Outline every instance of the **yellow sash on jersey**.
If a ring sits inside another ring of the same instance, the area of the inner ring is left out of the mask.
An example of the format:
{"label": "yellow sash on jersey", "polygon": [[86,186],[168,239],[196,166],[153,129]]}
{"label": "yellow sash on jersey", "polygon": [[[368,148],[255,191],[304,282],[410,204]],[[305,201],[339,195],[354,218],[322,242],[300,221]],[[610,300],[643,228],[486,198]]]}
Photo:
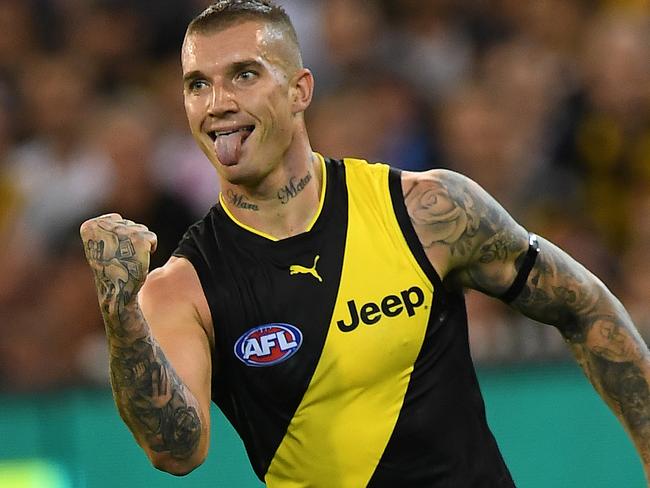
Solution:
{"label": "yellow sash on jersey", "polygon": [[393,210],[388,184],[389,167],[382,164],[369,165],[361,160],[345,159],[349,205],[349,217],[345,253],[338,295],[323,351],[309,386],[269,467],[265,480],[269,487],[291,488],[295,487],[356,488],[366,486],[376,467],[388,442],[401,409],[415,361],[421,348],[429,318],[434,286],[417,263],[403,236]]}

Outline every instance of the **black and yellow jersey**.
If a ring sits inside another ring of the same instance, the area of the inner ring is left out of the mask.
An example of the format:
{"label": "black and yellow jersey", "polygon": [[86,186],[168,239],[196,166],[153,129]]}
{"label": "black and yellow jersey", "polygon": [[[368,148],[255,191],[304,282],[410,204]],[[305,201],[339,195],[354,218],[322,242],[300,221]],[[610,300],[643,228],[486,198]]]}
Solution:
{"label": "black and yellow jersey", "polygon": [[514,486],[486,421],[484,406],[469,352],[466,313],[462,294],[446,290],[419,242],[404,205],[399,172],[386,166],[353,159],[326,160],[319,155],[324,171],[320,208],[307,232],[278,241],[237,221],[223,204],[216,204],[203,220],[190,227],[175,254],[187,258],[197,271],[213,317],[216,345],[213,357],[212,397],[244,441],[254,472],[270,487],[444,487],[453,488]]}

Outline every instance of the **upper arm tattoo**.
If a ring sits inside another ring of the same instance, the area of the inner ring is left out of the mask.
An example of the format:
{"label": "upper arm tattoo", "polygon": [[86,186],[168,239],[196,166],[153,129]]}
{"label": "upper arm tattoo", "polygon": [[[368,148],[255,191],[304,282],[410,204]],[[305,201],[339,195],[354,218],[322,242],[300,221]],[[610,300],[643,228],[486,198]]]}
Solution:
{"label": "upper arm tattoo", "polygon": [[421,238],[423,246],[427,248],[437,245],[448,246],[451,254],[467,255],[471,252],[472,240],[478,233],[483,210],[477,204],[468,194],[437,178],[431,177],[427,179],[416,180],[405,192],[405,201],[412,221]]}
{"label": "upper arm tattoo", "polygon": [[516,260],[523,257],[527,248],[527,234],[492,197],[470,180],[456,173],[445,171],[436,171],[419,178],[405,189],[405,202],[415,229],[425,250],[442,249],[449,255],[455,277],[462,286],[475,288],[492,295],[503,293],[509,286],[514,276]]}

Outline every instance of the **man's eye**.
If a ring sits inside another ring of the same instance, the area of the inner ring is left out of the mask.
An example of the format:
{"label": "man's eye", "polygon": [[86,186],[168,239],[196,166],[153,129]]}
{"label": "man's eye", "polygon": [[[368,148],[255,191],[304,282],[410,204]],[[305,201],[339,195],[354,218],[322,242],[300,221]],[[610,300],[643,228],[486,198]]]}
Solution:
{"label": "man's eye", "polygon": [[252,70],[246,70],[241,72],[237,75],[237,79],[240,80],[244,81],[248,81],[252,80],[258,76],[257,72],[256,72]]}
{"label": "man's eye", "polygon": [[206,87],[207,87],[207,83],[203,80],[194,80],[189,83],[188,87],[190,91],[198,91]]}

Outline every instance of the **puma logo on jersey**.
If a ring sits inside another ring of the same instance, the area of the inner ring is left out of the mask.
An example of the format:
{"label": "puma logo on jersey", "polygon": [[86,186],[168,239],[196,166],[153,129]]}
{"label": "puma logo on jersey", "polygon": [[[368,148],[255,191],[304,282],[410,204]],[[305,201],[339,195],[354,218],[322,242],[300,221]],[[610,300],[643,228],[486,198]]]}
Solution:
{"label": "puma logo on jersey", "polygon": [[317,255],[315,257],[313,266],[310,268],[305,267],[301,265],[291,265],[289,269],[291,275],[298,274],[310,274],[320,282],[323,281],[316,269],[316,265],[320,257],[321,256]]}
{"label": "puma logo on jersey", "polygon": [[424,293],[421,288],[414,286],[407,290],[403,290],[397,294],[384,296],[380,303],[369,302],[364,304],[358,309],[355,300],[351,300],[347,302],[350,319],[348,321],[338,320],[337,325],[342,332],[350,332],[357,328],[361,321],[367,325],[373,325],[380,321],[383,316],[390,317],[395,317],[401,314],[405,311],[409,317],[414,316],[417,308],[423,305],[425,297]]}

